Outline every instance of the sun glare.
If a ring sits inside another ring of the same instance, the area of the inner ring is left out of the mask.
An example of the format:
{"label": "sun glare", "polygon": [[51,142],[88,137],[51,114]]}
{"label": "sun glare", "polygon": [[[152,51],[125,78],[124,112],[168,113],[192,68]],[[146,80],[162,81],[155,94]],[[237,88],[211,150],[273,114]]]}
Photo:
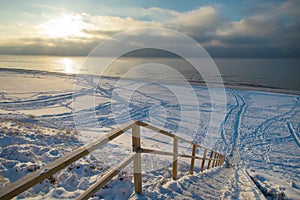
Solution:
{"label": "sun glare", "polygon": [[81,30],[83,29],[84,24],[81,17],[77,15],[69,14],[63,14],[62,16],[58,18],[54,18],[47,21],[40,26],[42,34],[47,35],[53,37],[62,37],[64,38],[77,36],[81,36],[82,34]]}
{"label": "sun glare", "polygon": [[65,73],[72,73],[74,72],[73,65],[73,60],[72,60],[68,58],[63,58],[65,59],[61,59],[60,62],[62,65],[63,63]]}

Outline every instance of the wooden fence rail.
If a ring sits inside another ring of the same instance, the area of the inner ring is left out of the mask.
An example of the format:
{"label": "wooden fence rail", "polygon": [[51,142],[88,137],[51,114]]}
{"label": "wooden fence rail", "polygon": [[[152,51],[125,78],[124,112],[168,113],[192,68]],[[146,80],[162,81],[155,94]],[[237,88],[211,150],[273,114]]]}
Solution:
{"label": "wooden fence rail", "polygon": [[[54,161],[55,162],[50,163],[38,170],[22,178],[13,183],[9,184],[4,188],[0,189],[0,199],[10,199],[18,195],[33,186],[64,168],[112,140],[129,130],[132,129],[132,154],[110,170],[89,188],[80,195],[77,199],[87,199],[93,195],[124,168],[133,161],[134,179],[134,184],[135,192],[140,194],[142,193],[141,154],[145,153],[150,154],[156,154],[169,156],[173,156],[172,171],[172,177],[175,181],[177,179],[178,157],[190,158],[191,160],[189,173],[193,174],[194,171],[195,159],[202,160],[200,167],[201,172],[204,170],[206,161],[208,161],[205,169],[208,169],[222,165],[225,161],[225,156],[219,153],[175,135],[166,131],[160,129],[152,125],[139,121],[131,121],[123,126],[115,129],[93,141]],[[144,127],[169,137],[173,138],[173,152],[169,152],[143,148],[141,146],[140,127]],[[181,141],[192,145],[192,153],[188,155],[178,153],[178,142]],[[196,152],[197,148],[203,148],[203,157],[196,156]],[[205,155],[210,152],[209,158]]]}

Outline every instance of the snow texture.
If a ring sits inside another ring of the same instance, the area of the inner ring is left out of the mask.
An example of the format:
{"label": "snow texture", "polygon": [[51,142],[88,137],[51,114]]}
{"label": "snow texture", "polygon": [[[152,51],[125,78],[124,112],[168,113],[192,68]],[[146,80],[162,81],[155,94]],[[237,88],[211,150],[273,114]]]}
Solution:
{"label": "snow texture", "polygon": [[[150,123],[225,154],[227,159],[226,165],[199,173],[200,161],[195,162],[195,175],[188,175],[188,159],[179,159],[179,180],[175,181],[171,179],[171,157],[143,155],[143,196],[134,194],[132,168],[131,164],[123,170],[108,184],[99,191],[92,199],[244,199],[262,199],[261,190],[267,199],[297,199],[300,195],[300,153],[299,149],[300,125],[300,96],[267,92],[226,89],[227,101],[225,117],[222,121],[221,127],[209,127],[209,123],[211,112],[218,112],[217,108],[212,110],[207,88],[197,85],[192,86],[197,96],[201,115],[200,122],[193,119],[195,105],[189,102],[189,98],[184,99],[184,105],[179,105],[175,97],[153,83],[134,91],[133,90],[140,82],[127,80],[120,88],[115,86],[116,79],[103,78],[99,81],[96,77],[80,77],[76,79],[71,76],[33,72],[4,70],[0,72],[0,121],[0,188],[34,171],[100,135],[113,129],[120,124],[135,119]],[[18,196],[17,198],[50,199],[74,199],[91,185],[111,167],[131,153],[130,130],[117,139],[71,165]],[[142,128],[142,146],[168,151],[173,148],[171,140]],[[191,113],[191,117],[179,126],[180,115],[182,107]],[[190,152],[190,146],[179,144],[181,152]],[[179,91],[185,91],[182,85],[171,85]],[[111,107],[118,108],[118,120]],[[71,110],[73,102],[77,102],[76,109]],[[73,89],[74,82],[81,87]],[[199,123],[198,130],[191,128]],[[213,135],[205,135],[208,129]],[[125,102],[131,93],[130,102]],[[202,140],[212,136],[213,140]],[[80,119],[75,125],[74,118]],[[117,96],[112,93],[118,91]],[[91,105],[85,103],[93,101]],[[202,151],[197,152],[200,156]],[[123,110],[125,103],[127,107]]]}

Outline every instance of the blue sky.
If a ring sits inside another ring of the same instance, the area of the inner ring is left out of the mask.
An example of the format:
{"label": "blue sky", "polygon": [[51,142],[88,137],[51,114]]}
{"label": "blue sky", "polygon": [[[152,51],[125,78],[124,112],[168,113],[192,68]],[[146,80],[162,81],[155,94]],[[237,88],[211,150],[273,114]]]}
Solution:
{"label": "blue sky", "polygon": [[284,0],[266,1],[262,0],[226,1],[205,0],[201,1],[195,0],[133,0],[129,1],[119,0],[102,1],[98,0],[76,1],[62,1],[58,0],[44,1],[30,0],[26,1],[16,0],[6,1],[0,0],[0,54],[38,54],[61,55],[85,55],[100,42],[113,34],[142,27],[165,27],[173,29],[188,35],[203,45],[212,56],[219,57],[300,57],[300,48],[298,44],[300,37],[300,0]]}

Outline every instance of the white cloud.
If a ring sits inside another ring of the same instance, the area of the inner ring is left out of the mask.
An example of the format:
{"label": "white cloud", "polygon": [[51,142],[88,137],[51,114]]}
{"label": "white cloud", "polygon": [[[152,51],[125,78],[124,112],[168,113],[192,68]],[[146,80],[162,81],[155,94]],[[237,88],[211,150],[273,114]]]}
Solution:
{"label": "white cloud", "polygon": [[239,36],[260,37],[264,37],[270,34],[272,35],[276,30],[278,27],[278,25],[276,21],[272,16],[264,15],[256,15],[258,16],[248,17],[250,18],[241,19],[240,21],[236,21],[228,22],[226,27],[222,29],[217,30],[217,35],[222,36]]}
{"label": "white cloud", "polygon": [[201,7],[201,8],[184,13],[180,14],[173,22],[175,24],[179,27],[181,27],[199,30],[208,31],[218,29],[222,24],[223,20],[217,11],[217,10],[212,7]]}
{"label": "white cloud", "polygon": [[[300,34],[299,13],[300,5],[299,1],[291,0],[278,5],[273,4],[257,5],[261,8],[260,12],[248,17],[235,21],[224,18],[216,8],[207,6],[186,12],[180,12],[156,7],[146,8],[135,8],[132,17],[126,17],[102,15],[93,15],[85,13],[72,14],[76,17],[76,23],[81,25],[76,27],[77,34],[70,33],[64,36],[70,36],[63,38],[53,38],[54,35],[41,35],[40,32],[41,25],[34,26],[20,25],[0,26],[1,30],[11,30],[6,32],[0,32],[0,35],[7,39],[11,31],[20,33],[13,35],[17,38],[28,37],[25,45],[29,45],[32,39],[32,45],[49,47],[66,48],[65,45],[75,46],[79,44],[84,46],[82,48],[86,52],[88,48],[113,34],[138,28],[149,27],[168,27],[189,35],[208,48],[227,48],[226,50],[218,49],[218,52],[224,53],[228,52],[228,48],[239,53],[241,47],[245,48],[247,47],[265,49],[277,48],[278,52],[286,50],[299,54],[299,46],[296,41],[300,41]],[[14,43],[10,41],[10,45],[22,46],[21,40],[16,39]],[[165,37],[169,44],[177,42]],[[57,27],[52,19],[54,32]],[[4,39],[0,43],[4,44]],[[5,44],[8,45],[8,39]],[[42,39],[38,40],[39,36]]]}
{"label": "white cloud", "polygon": [[149,27],[160,27],[163,25],[159,22],[156,22],[142,21],[134,19],[131,17],[123,17],[125,18],[114,16],[93,16],[88,14],[84,14],[83,16],[86,23],[86,26],[88,30],[93,31],[114,31],[112,32],[120,31],[124,31],[138,28]]}
{"label": "white cloud", "polygon": [[149,21],[155,21],[163,23],[168,23],[172,22],[175,18],[178,18],[181,14],[180,12],[172,10],[160,8],[158,7],[152,7],[145,9],[141,9],[138,15],[138,17],[144,17],[148,18]]}

